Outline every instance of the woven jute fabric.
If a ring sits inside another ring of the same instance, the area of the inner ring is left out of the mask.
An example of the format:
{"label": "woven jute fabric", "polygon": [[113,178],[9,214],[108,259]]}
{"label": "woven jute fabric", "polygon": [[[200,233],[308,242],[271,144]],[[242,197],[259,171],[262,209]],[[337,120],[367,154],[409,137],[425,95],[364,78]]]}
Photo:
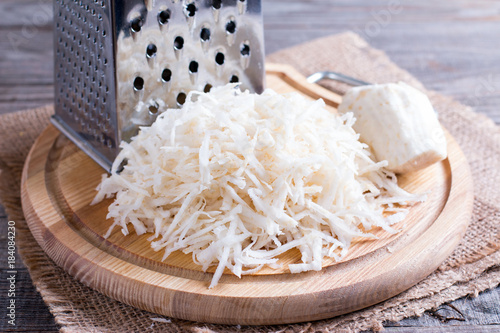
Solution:
{"label": "woven jute fabric", "polygon": [[[384,321],[397,321],[410,316],[419,315],[446,302],[468,295],[476,295],[481,291],[497,286],[500,281],[500,186],[500,129],[492,121],[447,97],[428,91],[413,77],[393,64],[384,53],[374,49],[352,32],[320,39],[278,52],[268,57],[268,61],[290,64],[305,75],[321,70],[335,70],[373,83],[404,81],[426,92],[440,115],[441,122],[457,140],[469,161],[473,176],[475,197],[472,220],[463,240],[450,257],[433,273],[415,286],[395,297],[369,308],[336,318],[309,323],[275,326],[234,326],[197,323],[163,317],[117,302],[79,283],[52,262],[37,244],[23,220],[19,187],[23,164],[28,151],[36,138],[47,125],[49,116],[53,110],[52,106],[9,114],[0,117],[0,198],[11,220],[16,220],[18,250],[31,275],[33,282],[64,332],[233,332],[309,332],[324,331],[347,332],[371,329],[380,330]],[[347,88],[325,81],[327,87],[339,90]]]}

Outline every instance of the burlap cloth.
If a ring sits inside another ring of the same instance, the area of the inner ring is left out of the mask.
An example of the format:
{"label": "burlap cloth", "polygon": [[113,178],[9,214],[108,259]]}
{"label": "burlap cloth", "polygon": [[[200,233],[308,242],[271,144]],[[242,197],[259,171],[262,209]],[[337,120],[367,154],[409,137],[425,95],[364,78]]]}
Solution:
{"label": "burlap cloth", "polygon": [[[167,332],[190,331],[196,332],[227,331],[251,332],[260,331],[310,332],[319,331],[357,331],[370,329],[381,330],[383,321],[397,321],[409,316],[420,315],[426,310],[434,308],[445,302],[469,295],[476,295],[481,291],[498,286],[500,281],[500,186],[500,129],[492,121],[447,97],[427,91],[444,125],[458,141],[469,161],[473,174],[475,189],[475,199],[472,220],[465,237],[453,254],[432,274],[415,286],[393,298],[364,310],[328,320],[290,325],[258,327],[213,325],[170,319],[161,322],[150,320],[160,316],[117,302],[79,283],[54,264],[44,253],[30,233],[23,218],[19,190],[21,173],[25,157],[34,140],[48,123],[48,118],[53,110],[52,106],[3,115],[0,119],[0,198],[11,220],[15,220],[18,231],[17,243],[19,252],[32,277],[33,282],[64,332],[129,332],[156,331]],[[402,80],[420,89],[426,90],[415,78],[392,63],[384,53],[373,49],[358,36],[352,33],[346,33],[313,41],[270,55],[268,61],[290,64],[304,74],[327,69],[339,71],[368,81],[381,83]]]}

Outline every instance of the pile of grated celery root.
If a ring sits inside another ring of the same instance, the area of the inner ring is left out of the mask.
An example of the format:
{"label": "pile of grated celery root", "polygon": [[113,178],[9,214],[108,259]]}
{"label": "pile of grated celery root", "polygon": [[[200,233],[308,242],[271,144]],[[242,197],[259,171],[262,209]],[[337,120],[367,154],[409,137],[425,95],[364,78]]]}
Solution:
{"label": "pile of grated celery root", "polygon": [[[190,92],[182,109],[170,109],[159,116],[151,127],[144,127],[130,143],[122,143],[110,176],[104,175],[93,203],[115,196],[114,202],[110,205],[108,217],[114,220],[106,236],[118,225],[127,236],[127,225],[132,224],[137,234],[152,233],[149,239],[154,250],[164,250],[164,259],[177,250],[192,254],[193,261],[205,270],[211,265],[217,265],[210,287],[216,286],[226,267],[237,276],[254,273],[264,266],[277,267],[279,255],[293,248],[300,250],[302,262],[288,267],[292,273],[321,269],[324,256],[340,260],[345,256],[354,237],[376,237],[364,231],[378,226],[391,233],[397,232],[390,226],[405,219],[410,204],[425,200],[424,196],[411,194],[400,188],[395,175],[384,169],[387,162],[373,162],[368,146],[358,141],[359,135],[351,128],[355,120],[350,112],[339,116],[327,110],[322,100],[311,101],[296,93],[281,95],[269,89],[260,95],[242,92],[234,84],[212,89],[210,93]],[[117,172],[124,160],[128,161],[122,171]]]}

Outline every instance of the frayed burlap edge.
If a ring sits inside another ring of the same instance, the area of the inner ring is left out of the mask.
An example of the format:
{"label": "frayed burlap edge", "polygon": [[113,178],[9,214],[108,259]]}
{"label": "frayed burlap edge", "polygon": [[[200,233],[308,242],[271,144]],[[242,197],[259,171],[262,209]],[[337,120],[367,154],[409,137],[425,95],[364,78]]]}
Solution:
{"label": "frayed burlap edge", "polygon": [[[291,325],[244,327],[195,323],[163,317],[134,308],[108,298],[86,287],[72,278],[53,263],[37,244],[26,226],[20,206],[19,181],[24,159],[35,138],[48,123],[48,116],[53,110],[49,107],[5,115],[0,118],[0,198],[10,219],[16,220],[19,252],[32,277],[33,282],[64,332],[130,332],[134,331],[169,332],[259,332],[263,331],[286,332],[312,332],[319,331],[352,332],[370,329],[381,330],[384,321],[397,321],[410,316],[419,316],[426,310],[434,308],[446,302],[468,295],[476,295],[481,291],[495,287],[500,283],[500,254],[498,250],[500,242],[500,194],[490,184],[499,184],[500,174],[494,167],[500,165],[500,129],[486,117],[475,114],[469,109],[451,99],[432,92],[427,92],[441,115],[441,120],[462,147],[471,164],[475,185],[475,200],[472,222],[465,237],[453,254],[431,275],[415,286],[395,297],[364,310],[327,320]],[[405,81],[424,91],[423,86],[410,75],[393,64],[384,53],[373,49],[356,34],[348,33],[321,39],[273,54],[268,59],[274,62],[289,63],[306,75],[318,70],[330,69],[339,71],[373,82]],[[324,83],[327,87],[342,90],[346,87],[330,83]]]}

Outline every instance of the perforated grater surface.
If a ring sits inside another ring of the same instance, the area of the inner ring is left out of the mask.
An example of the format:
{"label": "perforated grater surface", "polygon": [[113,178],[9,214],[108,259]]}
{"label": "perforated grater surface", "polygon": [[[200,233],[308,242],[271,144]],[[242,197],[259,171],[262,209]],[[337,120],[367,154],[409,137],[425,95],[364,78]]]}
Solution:
{"label": "perforated grater surface", "polygon": [[209,91],[212,86],[223,85],[229,82],[240,82],[242,90],[247,89],[254,92],[262,92],[264,77],[264,55],[263,32],[260,0],[58,0],[54,1],[55,32],[55,112],[52,123],[105,169],[109,169],[119,150],[119,143],[123,140],[127,141],[138,132],[139,126],[150,125],[160,113],[168,108],[179,107],[185,102],[187,93],[191,90]]}

